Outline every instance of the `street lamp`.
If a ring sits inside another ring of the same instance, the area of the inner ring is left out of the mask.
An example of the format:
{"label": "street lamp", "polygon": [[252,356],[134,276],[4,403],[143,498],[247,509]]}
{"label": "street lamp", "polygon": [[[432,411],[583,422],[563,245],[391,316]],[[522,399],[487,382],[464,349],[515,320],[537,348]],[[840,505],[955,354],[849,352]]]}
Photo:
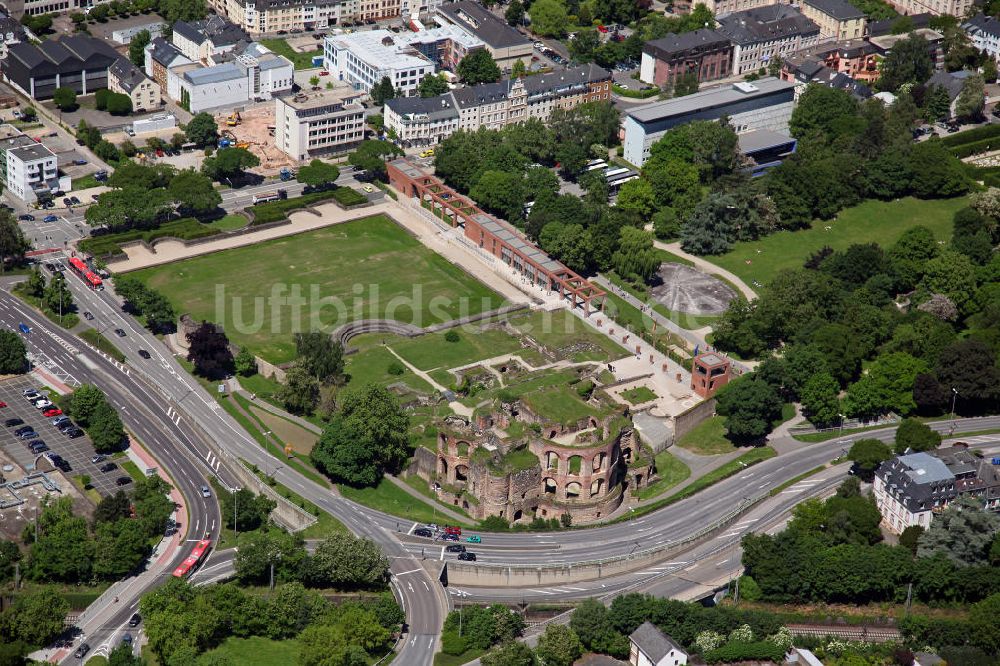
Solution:
{"label": "street lamp", "polygon": [[840,419],[840,431],[839,436],[841,439],[843,435],[844,423],[846,416],[840,413],[838,415]]}
{"label": "street lamp", "polygon": [[951,418],[952,420],[951,431],[953,435],[956,424],[956,417],[955,412],[956,400],[958,396],[958,392],[956,388],[952,387],[951,389],[952,393]]}

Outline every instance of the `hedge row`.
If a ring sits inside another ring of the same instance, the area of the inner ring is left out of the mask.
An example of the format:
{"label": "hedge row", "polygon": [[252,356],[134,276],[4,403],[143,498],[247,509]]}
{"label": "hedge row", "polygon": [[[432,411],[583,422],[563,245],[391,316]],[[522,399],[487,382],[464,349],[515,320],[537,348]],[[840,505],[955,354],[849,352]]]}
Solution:
{"label": "hedge row", "polygon": [[1000,125],[994,124],[990,124],[969,130],[946,136],[941,139],[944,145],[952,148],[961,146],[985,139],[1000,137]]}
{"label": "hedge row", "polygon": [[78,244],[80,249],[97,257],[113,255],[122,253],[121,245],[127,243],[140,240],[150,243],[158,239],[166,237],[173,237],[185,240],[191,240],[217,234],[217,230],[203,224],[194,218],[182,218],[167,222],[156,229],[148,230],[133,230],[85,239]]}
{"label": "hedge row", "polygon": [[983,138],[969,143],[965,143],[958,146],[950,147],[951,152],[959,159],[973,155],[987,152],[994,149],[1000,149],[1000,137]]}
{"label": "hedge row", "polygon": [[308,207],[316,203],[333,199],[344,206],[358,205],[366,202],[367,198],[351,188],[345,187],[340,187],[335,190],[315,192],[292,198],[264,203],[253,207],[254,225],[275,222],[286,218],[290,212]]}

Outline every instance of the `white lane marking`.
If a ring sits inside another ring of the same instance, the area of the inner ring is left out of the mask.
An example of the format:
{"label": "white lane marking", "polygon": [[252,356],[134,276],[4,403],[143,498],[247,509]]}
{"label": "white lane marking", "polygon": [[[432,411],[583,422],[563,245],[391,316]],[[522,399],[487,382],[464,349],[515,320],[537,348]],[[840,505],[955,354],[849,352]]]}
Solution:
{"label": "white lane marking", "polygon": [[418,523],[414,522],[412,526],[410,528],[407,533],[407,535],[412,535],[414,530],[418,527]]}
{"label": "white lane marking", "polygon": [[544,595],[551,595],[555,593],[545,590],[530,589],[527,591],[532,592]]}

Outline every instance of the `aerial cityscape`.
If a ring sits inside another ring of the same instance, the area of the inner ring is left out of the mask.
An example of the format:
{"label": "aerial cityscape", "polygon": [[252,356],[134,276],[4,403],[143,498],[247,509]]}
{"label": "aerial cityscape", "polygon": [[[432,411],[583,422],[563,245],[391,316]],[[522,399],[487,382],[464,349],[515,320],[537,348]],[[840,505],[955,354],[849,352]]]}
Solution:
{"label": "aerial cityscape", "polygon": [[798,666],[1000,666],[1000,3],[980,0],[21,0],[0,4],[0,663],[106,666],[684,666],[688,664],[794,664]]}

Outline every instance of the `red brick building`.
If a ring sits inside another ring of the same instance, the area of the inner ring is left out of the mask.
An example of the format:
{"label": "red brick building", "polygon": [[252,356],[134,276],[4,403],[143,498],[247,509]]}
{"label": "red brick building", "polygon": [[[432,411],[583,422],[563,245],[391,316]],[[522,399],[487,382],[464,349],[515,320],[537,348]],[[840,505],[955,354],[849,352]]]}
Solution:
{"label": "red brick building", "polygon": [[692,381],[691,387],[698,395],[706,399],[713,397],[715,393],[729,382],[731,377],[731,364],[725,357],[713,352],[701,353],[693,359],[692,371],[691,375]]}
{"label": "red brick building", "polygon": [[438,218],[454,227],[461,227],[466,238],[480,249],[499,259],[537,287],[558,293],[575,307],[582,307],[586,315],[593,309],[600,309],[606,292],[553,259],[525,238],[521,232],[505,221],[486,214],[470,199],[448,187],[439,179],[404,157],[387,164],[387,168],[390,184],[405,196],[419,199],[420,203]]}
{"label": "red brick building", "polygon": [[651,83],[660,87],[674,87],[682,76],[692,72],[696,74],[699,82],[712,81],[730,76],[732,72],[733,52],[733,45],[728,37],[715,30],[707,29],[699,29],[688,33],[672,34],[660,39],[647,42],[643,47],[640,65],[640,79],[647,83]]}

